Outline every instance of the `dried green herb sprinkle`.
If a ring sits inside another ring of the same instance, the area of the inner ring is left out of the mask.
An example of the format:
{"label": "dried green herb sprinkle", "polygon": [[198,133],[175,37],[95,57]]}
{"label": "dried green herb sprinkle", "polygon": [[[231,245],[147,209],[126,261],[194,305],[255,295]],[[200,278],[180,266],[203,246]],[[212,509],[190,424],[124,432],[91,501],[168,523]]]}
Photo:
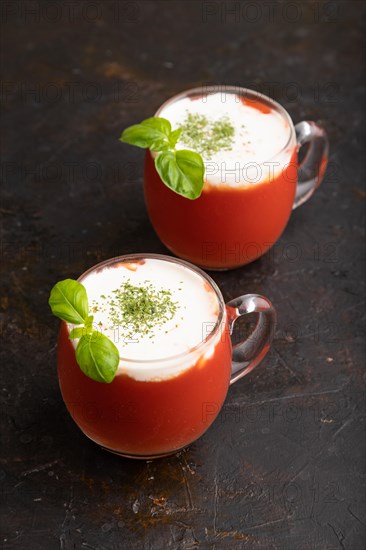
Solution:
{"label": "dried green herb sprinkle", "polygon": [[106,298],[103,304],[92,303],[93,310],[107,312],[109,322],[114,328],[119,327],[123,333],[126,341],[136,336],[136,334],[152,337],[154,330],[163,326],[165,323],[173,318],[179,306],[177,302],[173,301],[170,290],[156,288],[148,281],[144,281],[143,286],[136,286],[127,281],[121,284],[119,288],[112,291],[109,297]]}
{"label": "dried green herb sprinkle", "polygon": [[233,142],[235,131],[234,127],[230,121],[229,117],[225,115],[215,121],[211,121],[204,115],[188,112],[186,118],[181,126],[182,132],[179,141],[188,147],[194,150],[208,160],[216,153],[222,150],[229,150]]}

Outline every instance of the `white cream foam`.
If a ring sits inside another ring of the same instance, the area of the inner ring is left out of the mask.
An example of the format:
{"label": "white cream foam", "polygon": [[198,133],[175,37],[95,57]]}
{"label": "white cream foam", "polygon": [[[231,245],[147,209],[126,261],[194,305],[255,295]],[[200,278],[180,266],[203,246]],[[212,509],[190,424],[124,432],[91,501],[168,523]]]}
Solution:
{"label": "white cream foam", "polygon": [[[158,259],[146,258],[143,262],[114,264],[91,272],[81,281],[86,289],[90,307],[96,303],[99,307],[94,313],[94,327],[98,328],[115,343],[120,353],[121,360],[119,370],[138,380],[158,380],[175,376],[196,363],[202,352],[188,353],[208,336],[214,327],[218,317],[219,303],[215,293],[198,274],[179,264]],[[172,318],[148,334],[130,333],[126,339],[126,329],[114,326],[110,316],[109,308],[104,309],[109,297],[113,297],[113,292],[127,282],[134,286],[145,286],[150,283],[158,291],[163,289],[171,292],[171,300],[177,304],[177,309]],[[186,353],[184,360],[165,360],[163,366],[143,362],[169,358]],[[213,353],[216,340],[204,349],[208,357]],[[75,348],[78,340],[72,340]],[[132,359],[133,365],[127,362]]]}
{"label": "white cream foam", "polygon": [[[239,97],[234,94],[213,93],[197,99],[184,98],[168,104],[160,111],[159,116],[168,119],[174,129],[184,124],[188,113],[203,115],[210,121],[214,122],[226,116],[234,128],[235,132],[230,150],[222,150],[212,155],[211,159],[203,158],[206,170],[205,177],[207,183],[214,185],[223,185],[236,187],[268,181],[281,171],[289,163],[294,144],[288,150],[283,150],[288,142],[290,134],[290,128],[287,120],[274,110],[267,113],[263,113],[252,106],[243,104]],[[179,142],[176,149],[185,149],[190,148],[183,143]]]}

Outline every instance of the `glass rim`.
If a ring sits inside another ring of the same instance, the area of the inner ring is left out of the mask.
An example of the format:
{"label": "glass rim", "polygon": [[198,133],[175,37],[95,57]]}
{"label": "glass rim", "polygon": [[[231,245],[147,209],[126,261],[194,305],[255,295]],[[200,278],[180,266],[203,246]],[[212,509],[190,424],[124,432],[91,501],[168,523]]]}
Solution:
{"label": "glass rim", "polygon": [[188,89],[178,93],[166,100],[157,110],[154,115],[155,117],[159,117],[162,111],[169,105],[192,95],[211,95],[215,93],[226,93],[234,95],[235,94],[241,96],[254,97],[263,103],[268,103],[287,121],[289,128],[289,135],[285,145],[270,158],[257,164],[260,165],[267,163],[281,154],[290,146],[292,140],[295,136],[295,130],[293,122],[287,110],[278,102],[262,93],[243,87],[232,85],[226,85],[204,85]]}
{"label": "glass rim", "polygon": [[145,259],[154,259],[177,264],[182,266],[194,272],[207,282],[214,291],[218,301],[219,307],[219,313],[215,325],[209,335],[187,351],[157,359],[131,359],[120,356],[119,364],[124,363],[128,363],[136,366],[141,365],[153,365],[171,362],[193,356],[199,349],[201,354],[205,352],[201,350],[206,348],[217,334],[221,326],[224,319],[225,305],[224,299],[218,286],[210,276],[198,267],[184,260],[163,254],[149,253],[133,253],[124,255],[116,256],[98,263],[86,270],[78,277],[77,281],[81,283],[89,274],[102,268],[112,264]]}

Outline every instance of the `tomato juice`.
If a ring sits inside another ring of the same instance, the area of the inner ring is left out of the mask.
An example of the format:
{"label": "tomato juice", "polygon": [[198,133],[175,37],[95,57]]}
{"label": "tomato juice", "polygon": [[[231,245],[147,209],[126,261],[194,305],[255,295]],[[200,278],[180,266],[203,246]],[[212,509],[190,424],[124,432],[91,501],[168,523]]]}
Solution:
{"label": "tomato juice", "polygon": [[96,382],[84,375],[76,362],[74,348],[69,340],[66,324],[63,323],[59,334],[58,351],[58,374],[62,395],[69,412],[80,429],[91,439],[103,447],[125,456],[146,457],[161,456],[180,449],[194,441],[204,433],[215,419],[226,397],[231,371],[231,347],[229,335],[224,336],[217,342],[212,355],[206,359],[202,357],[192,367],[180,374],[171,378],[159,381],[145,381],[137,380],[124,373],[118,374],[110,385]]}

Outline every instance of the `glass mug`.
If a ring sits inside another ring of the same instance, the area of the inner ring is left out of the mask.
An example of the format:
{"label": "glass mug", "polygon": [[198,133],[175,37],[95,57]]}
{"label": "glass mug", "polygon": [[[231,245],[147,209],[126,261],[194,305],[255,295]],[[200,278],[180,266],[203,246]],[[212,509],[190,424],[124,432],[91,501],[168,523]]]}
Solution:
{"label": "glass mug", "polygon": [[[224,270],[247,264],[262,256],[280,237],[293,210],[308,200],[320,183],[326,170],[329,146],[325,131],[314,122],[304,121],[294,125],[287,111],[278,103],[264,95],[247,89],[233,86],[220,87],[223,102],[233,93],[242,102],[264,113],[276,112],[287,127],[287,142],[274,156],[260,163],[246,163],[240,173],[240,186],[211,185],[209,181],[213,167],[206,163],[205,184],[201,196],[195,200],[189,200],[175,193],[163,184],[154,166],[154,153],[147,151],[145,159],[144,181],[145,199],[150,220],[157,234],[166,247],[176,255],[206,269]],[[217,86],[208,86],[189,90],[171,98],[160,107],[154,116],[164,116],[164,110],[176,102],[186,99],[205,101],[208,95],[218,93]],[[297,155],[301,147],[308,144],[308,150],[303,161],[299,163]]]}
{"label": "glass mug", "polygon": [[[216,322],[206,337],[201,333],[197,339],[200,343],[187,352],[154,360],[120,360],[119,372],[110,384],[97,382],[84,375],[76,362],[75,349],[68,336],[70,328],[65,322],[61,324],[58,341],[58,371],[59,383],[63,399],[72,418],[85,435],[105,449],[122,456],[133,458],[152,458],[165,456],[174,453],[192,443],[206,431],[217,416],[224,402],[229,386],[256,367],[269,350],[275,328],[276,314],[271,302],[265,297],[255,294],[248,294],[232,300],[226,304],[218,287],[210,277],[198,268],[186,262],[167,256],[151,254],[137,254],[117,257],[100,263],[84,273],[78,280],[82,283],[87,276],[104,268],[116,267],[126,262],[145,262],[150,259],[158,260],[161,270],[168,269],[170,264],[182,269],[187,276],[195,276],[202,286],[202,292],[213,292],[212,296],[218,303]],[[247,339],[233,346],[231,340],[234,323],[239,317],[253,312],[258,314],[256,326]],[[141,379],[141,370],[148,369],[149,378]],[[194,315],[194,311],[186,313]]]}

